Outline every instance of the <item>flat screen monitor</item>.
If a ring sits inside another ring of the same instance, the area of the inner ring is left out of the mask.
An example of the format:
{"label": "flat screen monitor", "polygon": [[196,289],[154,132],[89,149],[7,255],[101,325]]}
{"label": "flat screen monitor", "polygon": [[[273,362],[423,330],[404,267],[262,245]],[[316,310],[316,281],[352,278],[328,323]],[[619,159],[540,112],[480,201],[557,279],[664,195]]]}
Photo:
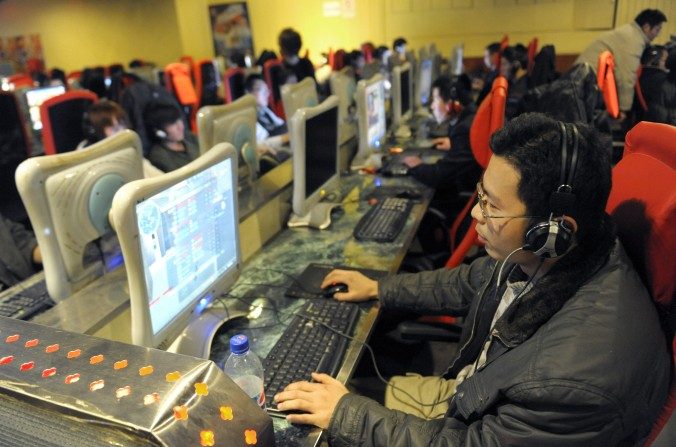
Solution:
{"label": "flat screen monitor", "polygon": [[204,153],[219,143],[226,142],[231,143],[239,153],[246,143],[256,147],[256,124],[257,120],[256,101],[253,95],[247,94],[227,105],[208,106],[200,108],[197,114],[198,136],[200,153]]}
{"label": "flat screen monitor", "polygon": [[431,59],[422,59],[419,65],[416,99],[416,106],[419,108],[427,107],[431,101],[431,90],[433,70],[433,63]]}
{"label": "flat screen monitor", "polygon": [[314,107],[299,109],[292,117],[290,123],[290,135],[293,154],[293,212],[300,217],[309,215],[330,190],[337,189],[339,182],[338,145],[338,98],[332,95],[319,105]]}
{"label": "flat screen monitor", "polygon": [[133,182],[120,189],[114,198],[112,216],[126,263],[130,293],[133,343],[202,357],[208,354],[213,333],[222,320],[216,312],[207,317],[203,313],[212,300],[227,292],[239,276],[242,262],[240,253],[237,193],[237,158],[233,146],[225,143],[218,145],[200,157],[182,168],[160,176]]}
{"label": "flat screen monitor", "polygon": [[380,150],[384,142],[386,134],[385,85],[385,79],[379,74],[368,80],[361,80],[357,85],[357,106],[359,130],[359,147],[356,159],[364,159],[371,154]]}
{"label": "flat screen monitor", "polygon": [[412,97],[411,86],[410,65],[407,63],[393,68],[392,73],[392,91],[391,89],[393,114],[392,121],[395,126],[403,123],[411,117],[411,107]]}
{"label": "flat screen monitor", "polygon": [[42,128],[42,123],[40,113],[40,107],[43,102],[53,97],[65,93],[65,87],[61,85],[51,86],[27,90],[25,96],[32,127],[34,131],[40,131]]}
{"label": "flat screen monitor", "polygon": [[452,48],[450,57],[449,61],[450,69],[450,74],[453,76],[459,76],[463,74],[464,70],[464,43],[459,43]]}
{"label": "flat screen monitor", "polygon": [[356,131],[355,124],[355,102],[356,82],[354,72],[351,67],[346,67],[337,72],[332,72],[330,76],[330,83],[331,93],[339,98],[339,144],[344,144],[355,136]]}
{"label": "flat screen monitor", "polygon": [[287,120],[293,116],[298,109],[316,106],[319,102],[316,83],[312,77],[308,77],[297,83],[293,84],[286,84],[281,86],[281,94],[284,111]]}

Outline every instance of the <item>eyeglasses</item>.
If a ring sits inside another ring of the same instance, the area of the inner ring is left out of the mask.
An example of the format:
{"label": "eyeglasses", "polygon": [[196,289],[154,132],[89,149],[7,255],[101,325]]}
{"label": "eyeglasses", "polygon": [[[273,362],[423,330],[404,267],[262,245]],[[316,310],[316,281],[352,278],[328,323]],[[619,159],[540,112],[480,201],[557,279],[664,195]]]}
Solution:
{"label": "eyeglasses", "polygon": [[522,215],[518,216],[499,216],[491,215],[488,213],[486,208],[488,203],[483,188],[482,181],[478,181],[476,188],[477,196],[477,201],[479,205],[483,218],[485,219],[512,218],[541,218],[541,216]]}

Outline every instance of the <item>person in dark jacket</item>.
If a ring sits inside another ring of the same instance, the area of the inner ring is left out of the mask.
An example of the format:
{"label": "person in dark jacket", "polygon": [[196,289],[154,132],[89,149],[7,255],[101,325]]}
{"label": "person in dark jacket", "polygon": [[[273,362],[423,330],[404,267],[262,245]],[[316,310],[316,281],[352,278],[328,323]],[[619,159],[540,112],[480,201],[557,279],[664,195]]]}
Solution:
{"label": "person in dark jacket", "polygon": [[671,47],[668,54],[665,65],[668,72],[666,78],[662,83],[657,96],[651,104],[645,118],[646,120],[655,122],[664,123],[672,125],[676,125],[676,47]]}
{"label": "person in dark jacket", "polygon": [[11,286],[27,278],[38,271],[37,266],[42,263],[41,253],[35,237],[31,232],[18,223],[12,221],[0,215],[0,246],[3,248],[0,251],[0,289]]}
{"label": "person in dark jacket", "polygon": [[274,397],[280,410],[300,410],[286,417],[292,423],[313,424],[326,429],[330,446],[444,446],[551,445],[582,446],[641,445],[668,395],[670,360],[654,305],[617,238],[605,208],[611,185],[609,153],[598,149],[599,138],[591,126],[560,123],[541,114],[522,114],[493,135],[490,143],[494,153],[478,187],[478,202],[472,210],[480,240],[485,243],[488,256],[457,268],[394,276],[375,282],[357,272],[335,270],[325,277],[323,286],[336,281],[347,284],[349,291],[333,295],[337,300],[360,301],[377,297],[383,309],[393,308],[424,313],[466,315],[457,356],[442,378],[407,377],[391,379],[385,400],[387,408],[367,398],[351,394],[340,382],[324,374],[312,374],[313,382],[296,382]]}
{"label": "person in dark jacket", "polygon": [[298,56],[302,45],[302,40],[300,34],[292,28],[286,28],[279,33],[278,42],[283,62],[284,68],[294,74],[297,82],[301,81],[307,77],[315,78],[315,71],[312,62],[307,58]]}
{"label": "person in dark jacket", "polygon": [[148,155],[148,160],[156,167],[165,172],[172,171],[181,167],[196,159],[200,154],[196,137],[190,132],[186,130],[183,117],[180,110],[172,105],[160,102],[148,104],[144,112],[144,119],[148,135],[150,135],[153,143]]}

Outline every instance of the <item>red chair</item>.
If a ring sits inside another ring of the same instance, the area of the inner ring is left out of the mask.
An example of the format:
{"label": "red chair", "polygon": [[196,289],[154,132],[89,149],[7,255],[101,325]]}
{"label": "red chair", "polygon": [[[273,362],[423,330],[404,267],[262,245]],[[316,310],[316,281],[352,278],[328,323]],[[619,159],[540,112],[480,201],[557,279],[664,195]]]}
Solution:
{"label": "red chair", "polygon": [[500,71],[501,59],[503,51],[509,46],[509,39],[508,35],[505,34],[502,38],[500,42],[500,48],[498,52],[494,55],[495,59],[494,62],[496,69],[496,70],[499,74]]}
{"label": "red chair", "polygon": [[271,93],[269,101],[269,106],[280,118],[284,119],[285,117],[281,95],[281,83],[280,81],[283,70],[284,70],[282,61],[277,59],[272,59],[265,62],[263,68],[263,75],[266,83]]}
{"label": "red chair", "polygon": [[619,103],[616,84],[614,70],[614,57],[610,51],[605,51],[600,54],[598,59],[597,80],[599,88],[602,92],[607,111],[611,117],[618,118],[620,113],[619,107]]}
{"label": "red chair", "polygon": [[49,155],[57,153],[67,152],[75,150],[78,144],[86,137],[83,130],[82,121],[85,111],[98,100],[97,95],[87,90],[73,90],[46,100],[40,107],[40,114],[43,127],[42,136],[45,153]]}
{"label": "red chair", "polygon": [[191,78],[191,74],[188,65],[181,63],[171,63],[165,67],[164,73],[165,81],[165,88],[175,96],[180,104],[185,110],[189,118],[192,130],[196,132],[196,114],[199,102],[197,94]]}
{"label": "red chair", "polygon": [[66,88],[69,89],[76,87],[75,83],[79,85],[79,83],[82,73],[82,71],[78,70],[76,71],[69,72],[66,78],[67,79],[67,83]]}
{"label": "red chair", "polygon": [[31,88],[35,87],[35,83],[30,75],[25,73],[19,73],[12,75],[7,78],[7,82],[13,87],[10,87],[14,90],[27,87],[27,88]]}
{"label": "red chair", "polygon": [[643,94],[642,89],[640,83],[640,78],[642,74],[643,68],[641,64],[637,70],[636,82],[634,87],[635,89],[636,97],[638,101],[639,105],[644,112],[648,112],[648,105]]}
{"label": "red chair", "polygon": [[332,69],[334,71],[338,71],[341,69],[345,66],[345,60],[346,54],[345,50],[341,49],[338,49],[334,54],[333,64]]}
{"label": "red chair", "polygon": [[527,71],[530,75],[533,69],[538,48],[538,38],[533,38],[529,43],[527,57],[528,55]]}
{"label": "red chair", "polygon": [[373,44],[369,43],[366,43],[362,44],[361,49],[365,59],[365,63],[371,63],[373,60],[373,53],[375,49]]}
{"label": "red chair", "polygon": [[195,87],[197,95],[199,99],[199,107],[210,105],[220,105],[224,103],[223,99],[218,96],[219,78],[218,70],[213,59],[203,59],[196,62],[194,66],[193,76],[195,81]]}
{"label": "red chair", "polygon": [[[674,296],[676,289],[673,276],[676,269],[676,176],[676,127],[663,124],[641,122],[627,133],[623,157],[612,171],[612,188],[607,206],[608,213],[612,215],[618,230],[618,236],[656,304],[666,326],[667,338],[671,343],[672,357],[676,369],[676,339],[674,335]],[[672,375],[670,393],[666,404],[654,425],[651,433],[644,445],[650,446],[668,421],[676,405],[676,378]],[[671,321],[665,321],[667,315],[672,315]]]}
{"label": "red chair", "polygon": [[238,67],[228,68],[224,74],[223,78],[225,98],[225,103],[228,104],[239,98],[245,94],[245,87],[246,71],[242,68]]}

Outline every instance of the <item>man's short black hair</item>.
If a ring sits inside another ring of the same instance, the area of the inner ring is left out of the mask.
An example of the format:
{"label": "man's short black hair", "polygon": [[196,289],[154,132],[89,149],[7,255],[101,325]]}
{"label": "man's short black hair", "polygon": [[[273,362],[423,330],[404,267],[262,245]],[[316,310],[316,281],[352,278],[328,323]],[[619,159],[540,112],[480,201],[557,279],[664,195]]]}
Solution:
{"label": "man's short black hair", "polygon": [[501,44],[498,42],[493,42],[486,46],[486,50],[490,53],[488,54],[494,54],[499,52],[501,48]]}
{"label": "man's short black hair", "polygon": [[245,82],[245,90],[250,93],[253,92],[254,85],[256,81],[260,81],[265,82],[263,76],[260,74],[256,73],[252,73],[247,76]]}
{"label": "man's short black hair", "polygon": [[143,116],[144,122],[151,138],[155,138],[156,130],[163,130],[167,126],[174,123],[182,117],[182,113],[176,106],[167,103],[154,101],[148,104],[144,110]]}
{"label": "man's short black hair", "polygon": [[407,40],[402,37],[399,37],[395,39],[393,43],[393,47],[391,48],[395,49],[400,46],[405,45],[407,44]]}
{"label": "man's short black hair", "polygon": [[660,24],[667,21],[667,19],[664,13],[657,9],[645,9],[638,14],[634,20],[641,28],[644,24],[648,24],[651,28]]}
{"label": "man's short black hair", "polygon": [[454,101],[459,101],[464,106],[471,104],[472,100],[469,90],[472,87],[468,77],[465,76],[461,77],[454,83],[448,75],[440,75],[432,84],[432,89],[437,88],[441,97],[445,102]]}
{"label": "man's short black hair", "polygon": [[[490,145],[495,155],[505,158],[520,174],[518,193],[521,200],[527,207],[527,215],[550,216],[550,196],[560,185],[562,155],[561,150],[561,132],[559,122],[541,113],[526,113],[515,118],[493,134],[490,141]],[[576,198],[576,208],[571,214],[578,223],[577,242],[584,247],[593,247],[605,220],[605,209],[611,186],[611,170],[609,153],[604,148],[595,129],[591,126],[580,123],[575,123],[579,133],[578,144],[578,160],[572,184],[572,192]]]}
{"label": "man's short black hair", "polygon": [[298,54],[302,46],[302,40],[300,34],[292,28],[284,28],[280,33],[278,38],[278,42],[282,55],[293,56]]}

